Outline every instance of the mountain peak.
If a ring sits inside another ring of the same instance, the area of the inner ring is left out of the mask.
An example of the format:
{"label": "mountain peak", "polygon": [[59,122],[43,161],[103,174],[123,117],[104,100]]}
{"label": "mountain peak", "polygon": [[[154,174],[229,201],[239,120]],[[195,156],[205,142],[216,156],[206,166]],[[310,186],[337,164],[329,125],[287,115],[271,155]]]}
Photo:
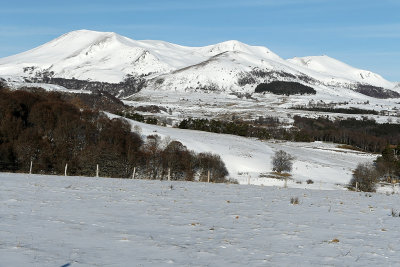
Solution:
{"label": "mountain peak", "polygon": [[91,30],[85,29],[81,29],[72,31],[69,32],[64,34],[63,36],[74,35],[83,35],[87,34],[96,35],[118,35],[114,32],[103,32]]}
{"label": "mountain peak", "polygon": [[247,47],[249,46],[237,40],[229,40],[217,44],[214,46],[217,46],[232,50],[232,51],[243,48],[243,47]]}
{"label": "mountain peak", "polygon": [[252,46],[241,42],[236,40],[229,40],[219,43],[199,48],[199,52],[207,54],[213,56],[221,53],[228,52],[236,52],[254,55],[261,58],[268,58],[276,60],[281,60],[281,58],[266,47],[260,46]]}
{"label": "mountain peak", "polygon": [[225,52],[249,52],[249,46],[236,40],[228,40],[230,41],[226,41],[212,45],[202,47],[199,49],[203,52],[205,52],[213,55]]}

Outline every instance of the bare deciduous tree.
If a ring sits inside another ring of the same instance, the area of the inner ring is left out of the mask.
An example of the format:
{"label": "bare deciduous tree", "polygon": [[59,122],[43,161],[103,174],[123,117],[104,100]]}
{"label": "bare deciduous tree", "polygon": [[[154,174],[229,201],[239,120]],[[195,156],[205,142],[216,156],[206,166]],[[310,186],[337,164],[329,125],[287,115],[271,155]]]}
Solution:
{"label": "bare deciduous tree", "polygon": [[280,150],[276,152],[272,160],[273,170],[279,173],[284,172],[291,172],[293,164],[294,157],[282,150]]}
{"label": "bare deciduous tree", "polygon": [[353,173],[353,177],[350,182],[350,186],[361,191],[368,192],[375,192],[376,188],[376,185],[378,178],[379,175],[376,169],[372,164],[368,163],[359,163]]}

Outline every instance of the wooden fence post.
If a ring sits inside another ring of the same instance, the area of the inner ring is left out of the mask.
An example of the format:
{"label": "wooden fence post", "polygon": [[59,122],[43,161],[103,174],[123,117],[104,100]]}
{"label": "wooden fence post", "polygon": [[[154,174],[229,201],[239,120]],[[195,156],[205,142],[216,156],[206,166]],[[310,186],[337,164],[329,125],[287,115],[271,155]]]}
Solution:
{"label": "wooden fence post", "polygon": [[210,170],[208,170],[208,180],[207,180],[209,184],[210,182]]}
{"label": "wooden fence post", "polygon": [[67,176],[67,174],[68,164],[66,162],[65,169],[65,176]]}
{"label": "wooden fence post", "polygon": [[135,179],[136,167],[134,167],[132,177],[132,179]]}
{"label": "wooden fence post", "polygon": [[168,168],[168,181],[170,181],[170,168]]}
{"label": "wooden fence post", "polygon": [[32,169],[33,163],[31,160],[30,165],[30,169],[29,174],[32,174]]}
{"label": "wooden fence post", "polygon": [[251,176],[249,174],[248,179],[248,185],[250,185]]}
{"label": "wooden fence post", "polygon": [[96,173],[96,177],[99,177],[99,166],[97,163]]}

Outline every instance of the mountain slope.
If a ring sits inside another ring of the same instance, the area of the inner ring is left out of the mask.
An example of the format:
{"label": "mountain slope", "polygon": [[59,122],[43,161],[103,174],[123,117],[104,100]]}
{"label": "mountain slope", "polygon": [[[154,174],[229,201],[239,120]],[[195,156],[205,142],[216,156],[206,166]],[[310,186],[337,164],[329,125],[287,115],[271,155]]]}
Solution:
{"label": "mountain slope", "polygon": [[339,78],[346,79],[350,81],[357,81],[361,83],[366,83],[375,86],[379,86],[387,88],[391,88],[395,85],[393,83],[389,82],[379,75],[370,71],[358,69],[351,66],[328,56],[324,55],[324,56],[297,57],[288,60],[287,61],[298,66],[304,67],[319,73],[323,75],[332,76]]}
{"label": "mountain slope", "polygon": [[43,71],[54,72],[54,76],[64,78],[75,78],[85,80],[90,80],[110,82],[119,82],[128,74],[143,74],[156,71],[161,72],[166,72],[173,68],[166,63],[162,62],[146,50],[146,46],[136,45],[129,39],[113,33],[102,33],[82,30],[66,34],[54,40],[39,47],[23,53],[0,60],[0,73],[7,75],[33,75],[38,71]]}
{"label": "mountain slope", "polygon": [[262,82],[267,82],[275,80],[290,80],[309,84],[323,91],[324,86],[330,86],[355,89],[361,84],[393,90],[400,91],[396,84],[386,80],[379,75],[371,72],[357,69],[339,61],[325,56],[319,57],[296,58],[287,60],[283,59],[265,47],[247,45],[238,41],[229,41],[203,47],[187,47],[160,41],[136,41],[111,32],[99,32],[84,30],[80,30],[65,34],[41,46],[20,54],[0,59],[0,75],[4,77],[16,77],[35,78],[52,77],[114,83],[118,83],[129,77],[143,77],[147,81],[144,87],[149,89],[180,90],[199,90],[237,92],[253,92],[256,85]]}

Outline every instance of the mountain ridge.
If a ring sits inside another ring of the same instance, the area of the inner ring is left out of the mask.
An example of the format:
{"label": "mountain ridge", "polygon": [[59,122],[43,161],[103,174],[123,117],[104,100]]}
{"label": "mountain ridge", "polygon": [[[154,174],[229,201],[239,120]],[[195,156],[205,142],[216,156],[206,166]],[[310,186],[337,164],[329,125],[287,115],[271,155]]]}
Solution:
{"label": "mountain ridge", "polygon": [[0,59],[0,76],[7,77],[21,77],[25,79],[37,78],[46,75],[50,77],[112,83],[121,83],[128,77],[143,77],[146,81],[144,88],[158,90],[198,90],[232,92],[253,92],[256,85],[260,83],[276,80],[295,81],[309,84],[316,87],[324,86],[349,88],[355,90],[360,86],[371,86],[388,90],[400,91],[397,83],[388,81],[378,74],[365,70],[358,69],[332,58],[325,56],[297,57],[285,60],[266,47],[260,46],[251,46],[235,40],[231,40],[212,45],[200,47],[188,47],[162,41],[143,40],[139,41],[128,38],[113,32],[101,32],[86,30],[76,30],[62,35],[40,46],[19,54]]}

